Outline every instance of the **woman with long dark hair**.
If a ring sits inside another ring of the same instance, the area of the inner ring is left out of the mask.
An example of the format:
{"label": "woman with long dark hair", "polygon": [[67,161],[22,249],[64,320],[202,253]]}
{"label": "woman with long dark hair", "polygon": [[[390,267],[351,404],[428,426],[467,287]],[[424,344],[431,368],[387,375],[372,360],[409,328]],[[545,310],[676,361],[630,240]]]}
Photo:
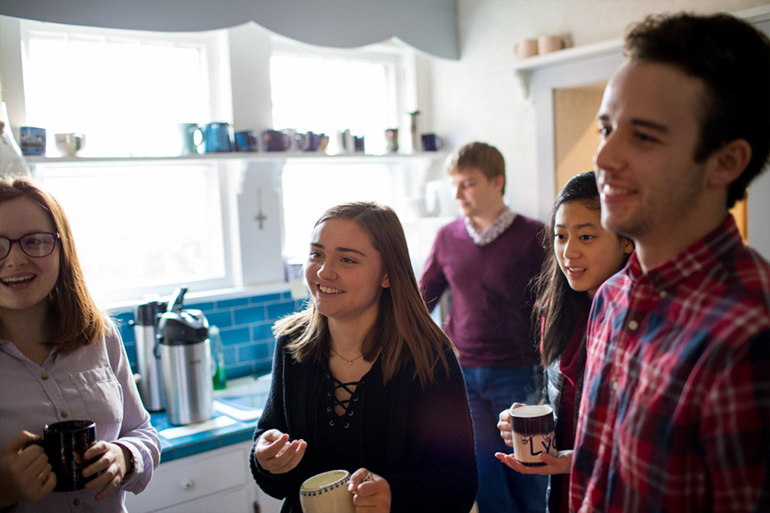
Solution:
{"label": "woman with long dark hair", "polygon": [[[537,299],[533,311],[533,325],[540,336],[542,364],[546,371],[547,394],[556,418],[556,446],[561,449],[557,456],[540,454],[543,466],[524,466],[511,455],[495,454],[502,462],[520,473],[551,475],[548,494],[548,509],[553,513],[567,511],[569,478],[563,475],[569,474],[585,363],[585,338],[588,314],[594,295],[603,282],[622,268],[634,249],[630,240],[607,231],[601,225],[601,208],[599,195],[593,171],[574,176],[568,181],[556,199],[550,215],[549,230],[542,235],[547,255],[542,272],[536,282]],[[500,415],[498,427],[506,444],[512,447],[513,443],[509,411],[505,409]]]}
{"label": "woman with long dark hair", "polygon": [[252,472],[259,486],[270,495],[285,500],[282,511],[300,513],[299,488],[303,481],[326,470],[343,469],[352,472],[349,490],[354,496],[354,504],[373,513],[421,513],[432,511],[467,513],[471,509],[478,488],[471,419],[463,379],[452,343],[432,319],[417,288],[403,230],[393,210],[370,203],[348,203],[331,208],[316,222],[304,271],[312,301],[305,310],[282,319],[273,327],[276,335],[271,391],[257,427],[251,461]]}

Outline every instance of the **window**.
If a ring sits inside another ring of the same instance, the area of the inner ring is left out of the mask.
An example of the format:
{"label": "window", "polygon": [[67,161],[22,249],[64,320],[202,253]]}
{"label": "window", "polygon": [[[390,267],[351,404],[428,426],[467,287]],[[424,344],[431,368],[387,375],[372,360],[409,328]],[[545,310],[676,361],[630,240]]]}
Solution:
{"label": "window", "polygon": [[401,104],[397,79],[400,62],[396,55],[376,54],[352,50],[346,52],[336,51],[323,52],[317,51],[290,52],[279,49],[272,54],[270,65],[274,126],[280,129],[293,128],[301,132],[310,131],[327,134],[330,138],[329,153],[337,153],[339,149],[336,135],[339,130],[350,129],[353,135],[364,136],[366,153],[373,154],[384,154],[386,150],[384,132],[386,128],[399,127]]}
{"label": "window", "polygon": [[[353,135],[364,136],[366,154],[386,154],[385,128],[400,127],[406,114],[405,105],[404,60],[409,51],[395,46],[376,45],[362,49],[338,50],[289,43],[275,36],[270,66],[274,126],[279,129],[293,128],[300,132],[310,131],[327,134],[330,138],[327,154],[341,153],[337,132],[348,128]],[[367,163],[364,159],[353,163],[330,160],[311,164],[287,163],[283,170],[283,215],[285,230],[283,254],[289,261],[302,261],[306,258],[310,234],[317,218],[329,207],[347,201],[373,201],[396,208],[399,204],[398,184],[402,181],[399,164]]]}
{"label": "window", "polygon": [[292,262],[303,262],[307,258],[310,238],[315,222],[328,208],[341,203],[353,201],[373,201],[396,208],[398,201],[396,183],[398,174],[388,166],[381,164],[362,164],[323,165],[320,171],[318,165],[298,164],[286,164],[283,171],[283,206],[286,231],[284,242],[284,256]]}
{"label": "window", "polygon": [[[213,120],[217,82],[211,58],[221,52],[224,33],[168,34],[68,26],[27,21],[20,22],[25,103],[28,125],[47,128],[49,156],[58,156],[52,134],[76,131],[87,135],[83,157],[178,156],[181,146],[178,124],[186,122],[204,123]],[[89,288],[100,303],[138,298],[147,293],[170,293],[174,287],[185,283],[192,290],[223,288],[234,284],[227,230],[227,194],[223,194],[221,164],[211,161],[118,160],[99,164],[36,165],[36,175],[61,202],[70,221]]]}
{"label": "window", "polygon": [[[23,21],[22,26],[24,90],[28,125],[45,127],[49,133],[80,132],[87,136],[82,156],[146,156],[179,155],[181,141],[178,130],[178,123],[210,121],[212,116],[209,70],[209,48],[223,35],[215,33],[187,34],[166,34],[78,27]],[[59,155],[53,144],[48,145],[50,156]]]}
{"label": "window", "polygon": [[62,205],[68,217],[89,288],[99,302],[135,298],[162,288],[170,292],[176,285],[196,282],[194,289],[219,288],[229,285],[223,229],[222,207],[219,195],[219,174],[215,164],[190,162],[173,165],[132,165],[64,166],[59,164],[54,167],[38,166],[37,170],[47,187]]}

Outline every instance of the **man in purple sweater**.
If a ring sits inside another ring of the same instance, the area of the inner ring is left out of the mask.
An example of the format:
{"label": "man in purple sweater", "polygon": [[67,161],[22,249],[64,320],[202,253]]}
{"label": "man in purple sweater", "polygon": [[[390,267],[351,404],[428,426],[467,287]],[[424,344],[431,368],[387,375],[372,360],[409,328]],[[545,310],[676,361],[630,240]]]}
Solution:
{"label": "man in purple sweater", "polygon": [[429,308],[433,308],[447,287],[451,290],[451,307],[444,329],[459,351],[474,424],[479,481],[478,504],[480,513],[544,512],[546,477],[514,473],[495,459],[495,452],[507,450],[496,427],[499,412],[515,402],[530,403],[535,390],[534,379],[539,358],[530,328],[531,309],[533,301],[529,283],[540,271],[544,255],[539,239],[542,223],[512,212],[504,203],[505,165],[503,157],[497,149],[487,144],[474,142],[457,149],[448,159],[447,168],[456,190],[456,197],[464,217],[442,227],[439,231],[420,280],[420,287]]}

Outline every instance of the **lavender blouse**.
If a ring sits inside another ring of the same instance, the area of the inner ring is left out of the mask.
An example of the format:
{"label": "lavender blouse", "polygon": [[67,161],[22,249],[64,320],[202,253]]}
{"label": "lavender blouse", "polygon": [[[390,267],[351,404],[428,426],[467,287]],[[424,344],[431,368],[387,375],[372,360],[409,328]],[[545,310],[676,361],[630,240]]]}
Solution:
{"label": "lavender blouse", "polygon": [[111,322],[110,330],[101,342],[67,352],[60,352],[55,346],[42,366],[38,366],[22,354],[11,341],[0,340],[0,450],[23,430],[42,435],[44,425],[65,420],[90,419],[96,423],[97,439],[117,443],[130,451],[133,459],[133,472],[126,475],[116,491],[97,503],[93,498],[101,489],[49,493],[42,501],[32,504],[17,504],[2,511],[20,512],[125,512],[124,497],[126,491],[138,493],[144,490],[160,460],[161,445],[156,431],[150,424],[150,417],[142,404],[119,333]]}

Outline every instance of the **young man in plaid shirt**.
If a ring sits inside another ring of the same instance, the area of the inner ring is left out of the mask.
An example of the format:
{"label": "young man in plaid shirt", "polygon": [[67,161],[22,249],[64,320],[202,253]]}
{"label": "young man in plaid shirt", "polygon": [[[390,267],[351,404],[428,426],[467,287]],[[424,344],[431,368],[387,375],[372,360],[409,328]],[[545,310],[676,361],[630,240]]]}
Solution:
{"label": "young man in plaid shirt", "polygon": [[601,141],[594,159],[605,227],[634,240],[637,249],[625,269],[607,281],[594,298],[587,336],[587,365],[571,479],[570,512],[767,512],[770,506],[770,264],[743,243],[729,210],[767,161],[770,138],[770,41],[749,24],[727,15],[705,17],[684,15],[650,17],[627,34],[624,51],[627,60],[606,88],[598,116]]}

